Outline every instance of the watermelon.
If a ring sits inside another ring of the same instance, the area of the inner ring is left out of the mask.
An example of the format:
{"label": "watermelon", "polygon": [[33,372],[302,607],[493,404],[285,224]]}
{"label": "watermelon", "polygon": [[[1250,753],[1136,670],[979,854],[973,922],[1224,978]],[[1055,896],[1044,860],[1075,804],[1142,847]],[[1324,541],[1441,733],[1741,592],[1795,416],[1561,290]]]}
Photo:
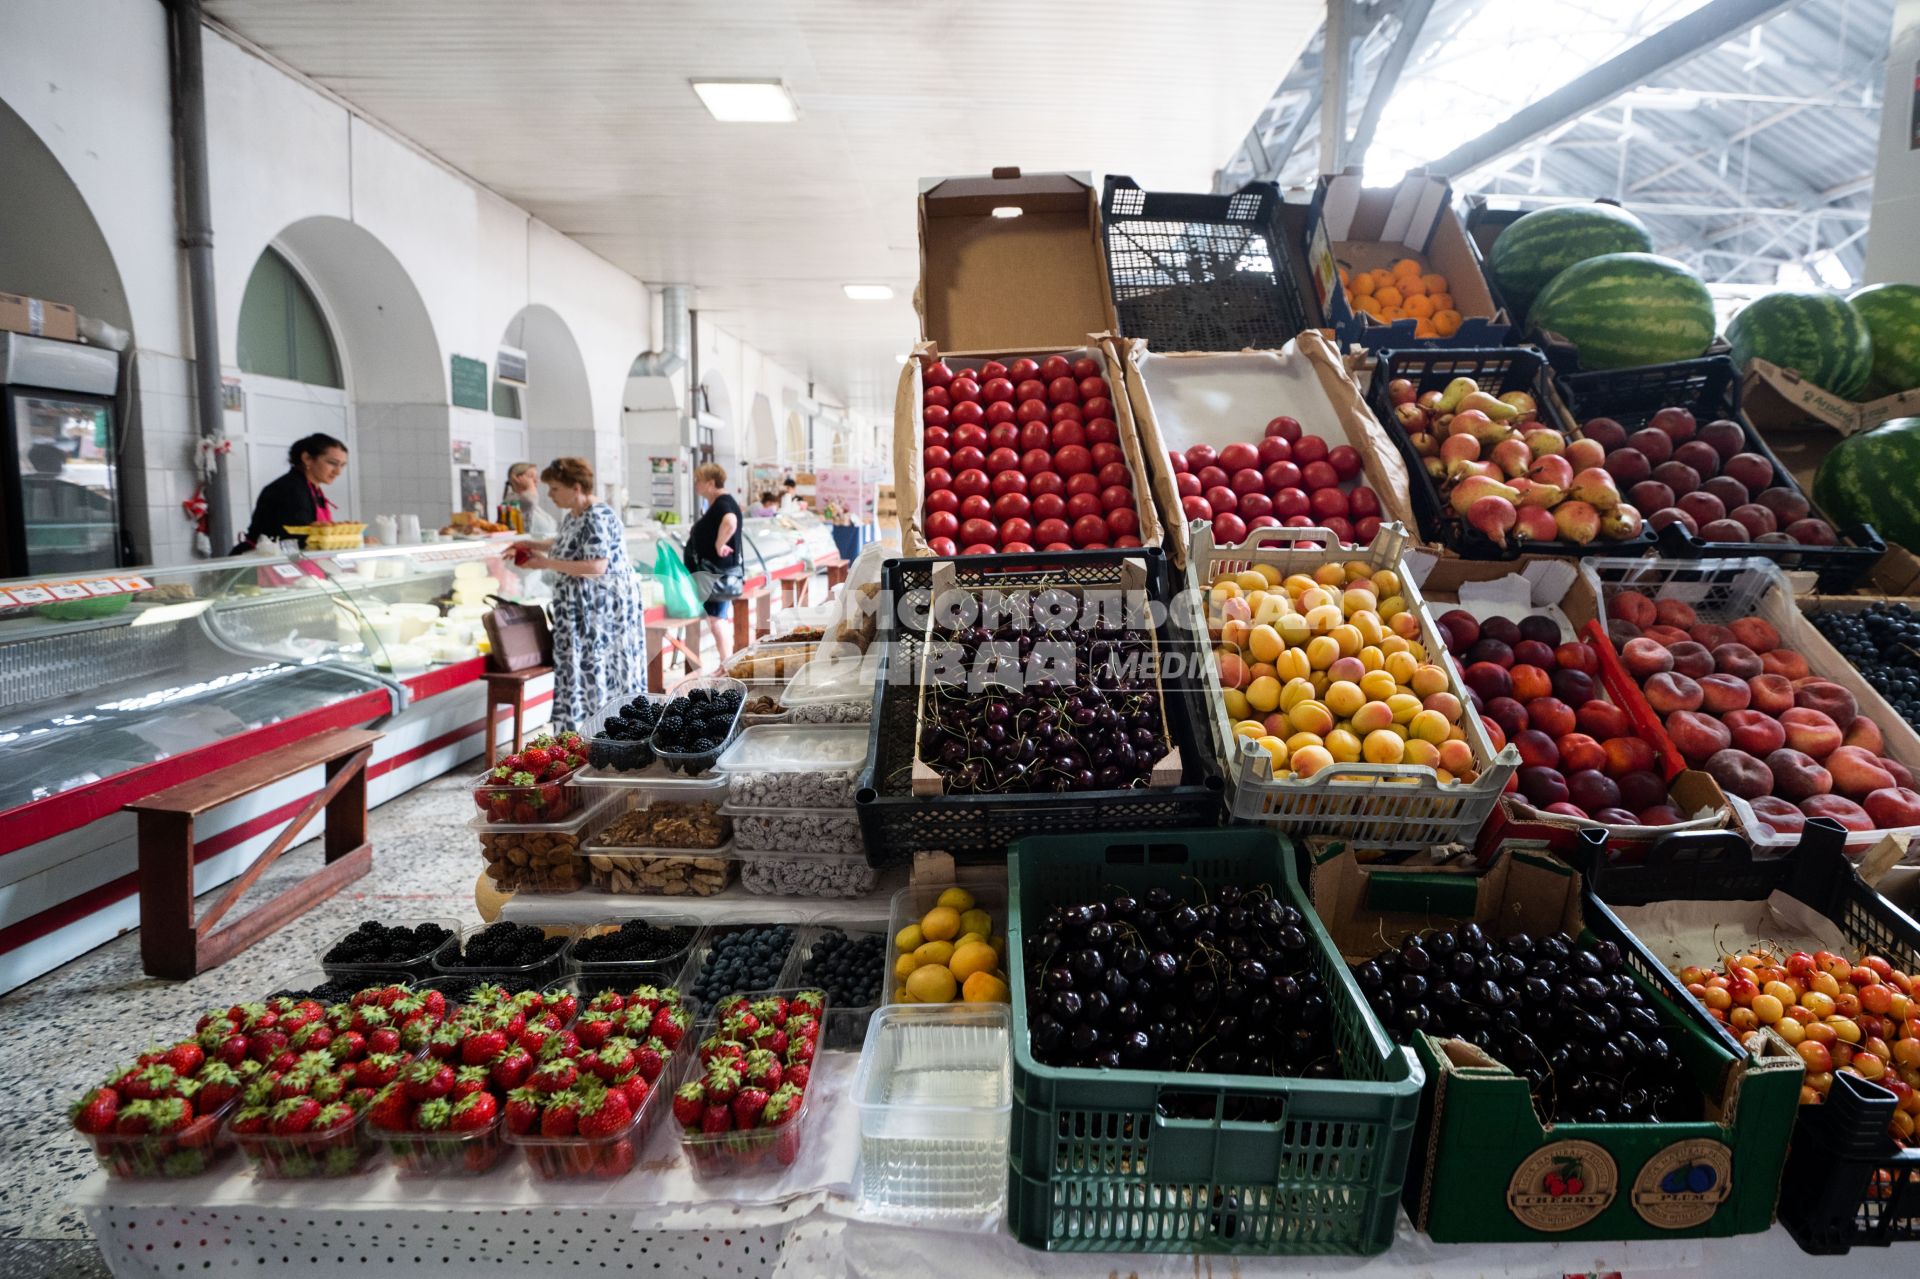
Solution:
{"label": "watermelon", "polygon": [[1872,369],[1872,348],[1868,329],[1860,314],[1841,297],[1821,291],[1782,290],[1757,297],[1733,317],[1726,331],[1735,365],[1744,371],[1754,357],[1797,371],[1804,379],[1836,395],[1853,400],[1864,388]]}
{"label": "watermelon", "polygon": [[[1920,474],[1920,416],[1892,419],[1871,429],[1845,438],[1831,450],[1816,472],[1811,496],[1836,527],[1867,523],[1885,540],[1920,555],[1920,498],[1910,481]],[[1908,482],[1889,482],[1897,478]]]}
{"label": "watermelon", "polygon": [[1502,231],[1487,257],[1488,270],[1514,310],[1513,320],[1521,321],[1537,295],[1554,276],[1570,265],[1600,255],[1619,252],[1651,252],[1653,241],[1642,223],[1632,214],[1614,205],[1596,203],[1545,208],[1525,214]]}
{"label": "watermelon", "polygon": [[1887,282],[1863,288],[1847,299],[1866,324],[1872,344],[1872,370],[1865,392],[1870,399],[1920,387],[1920,286]]}
{"label": "watermelon", "polygon": [[1536,299],[1528,314],[1528,325],[1560,335],[1577,346],[1580,364],[1584,370],[1604,370],[1698,358],[1714,338],[1715,318],[1711,297],[1698,277],[1682,263],[1649,252],[1607,253],[1573,264],[1554,276]]}

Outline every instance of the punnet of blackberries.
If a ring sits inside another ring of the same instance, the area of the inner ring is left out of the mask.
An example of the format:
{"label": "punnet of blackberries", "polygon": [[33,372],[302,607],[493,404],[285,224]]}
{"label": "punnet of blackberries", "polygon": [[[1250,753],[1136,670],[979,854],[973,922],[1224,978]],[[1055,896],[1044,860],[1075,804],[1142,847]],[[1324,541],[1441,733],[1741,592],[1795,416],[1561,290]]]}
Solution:
{"label": "punnet of blackberries", "polygon": [[539,926],[500,922],[488,926],[466,938],[463,953],[451,954],[440,961],[445,967],[475,969],[510,969],[536,966],[557,957],[568,939],[563,935],[549,937]]}
{"label": "punnet of blackberries", "polygon": [[1420,933],[1354,968],[1355,980],[1391,1037],[1406,1045],[1419,1033],[1471,1043],[1527,1082],[1541,1122],[1656,1123],[1698,1119],[1702,1102],[1676,1049],[1678,1030],[1664,1025],[1654,1005],[1630,974],[1619,947],[1611,941],[1577,942],[1564,934],[1489,938],[1476,923]]}
{"label": "punnet of blackberries", "polygon": [[574,946],[573,959],[582,963],[632,963],[666,959],[684,953],[698,930],[688,925],[657,925],[641,919],[630,919],[611,931],[581,938]]}
{"label": "punnet of blackberries", "polygon": [[1855,613],[1823,609],[1812,614],[1810,619],[1823,636],[1849,661],[1894,710],[1912,725],[1920,728],[1920,617],[1907,605],[1880,600]]}
{"label": "punnet of blackberries", "polygon": [[1026,953],[1030,1048],[1041,1064],[1063,1067],[1335,1078],[1342,1073],[1333,1037],[1331,996],[1313,962],[1314,950],[1302,913],[1264,888],[1227,886],[1180,895],[1156,885],[1137,898],[1127,893],[1061,905],[1046,912]]}
{"label": "punnet of blackberries", "polygon": [[654,750],[664,756],[668,767],[694,773],[709,768],[732,736],[743,702],[740,690],[696,687],[670,701],[660,713],[651,738]]}
{"label": "punnet of blackberries", "polygon": [[418,963],[431,957],[454,933],[439,923],[425,922],[414,925],[387,926],[373,920],[365,920],[323,955],[324,964],[342,966],[375,966],[386,964],[401,966]]}
{"label": "punnet of blackberries", "polygon": [[655,759],[651,739],[663,708],[642,695],[632,700],[604,719],[598,732],[588,743],[588,763],[592,768],[634,771],[650,766]]}

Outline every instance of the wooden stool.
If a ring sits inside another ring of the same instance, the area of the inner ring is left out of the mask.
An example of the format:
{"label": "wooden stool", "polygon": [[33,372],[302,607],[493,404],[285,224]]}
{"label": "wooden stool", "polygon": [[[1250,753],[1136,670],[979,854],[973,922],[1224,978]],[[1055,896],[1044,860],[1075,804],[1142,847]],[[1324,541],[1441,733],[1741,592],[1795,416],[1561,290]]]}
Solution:
{"label": "wooden stool", "polygon": [[[372,848],[367,836],[366,767],[381,733],[340,728],[208,774],[126,805],[137,816],[139,896],[143,966],[148,976],[187,979],[217,966],[370,870]],[[254,863],[197,923],[194,917],[195,817],[317,766],[325,767],[326,785],[310,798]],[[217,931],[215,927],[315,816],[325,810],[325,866]]]}
{"label": "wooden stool", "polygon": [[733,601],[732,615],[734,627],[733,647],[736,652],[747,647],[756,639],[770,631],[771,619],[772,587],[764,580],[761,585],[746,591]]}
{"label": "wooden stool", "polygon": [[497,746],[496,741],[497,709],[504,706],[510,708],[513,727],[513,754],[523,749],[527,687],[530,682],[553,671],[552,666],[539,666],[519,671],[484,671],[482,677],[487,684],[485,742],[485,762],[489,772],[495,764]]}
{"label": "wooden stool", "polygon": [[647,669],[648,689],[655,693],[665,691],[665,658],[669,649],[679,652],[685,657],[689,674],[701,668],[700,648],[702,628],[706,619],[704,615],[692,618],[666,618],[646,624]]}

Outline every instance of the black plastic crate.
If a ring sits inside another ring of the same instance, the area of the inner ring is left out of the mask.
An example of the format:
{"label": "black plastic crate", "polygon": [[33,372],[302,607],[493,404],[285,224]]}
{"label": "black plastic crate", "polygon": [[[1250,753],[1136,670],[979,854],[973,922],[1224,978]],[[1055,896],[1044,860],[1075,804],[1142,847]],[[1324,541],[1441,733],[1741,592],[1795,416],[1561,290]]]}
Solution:
{"label": "black plastic crate", "polygon": [[[1172,742],[1181,751],[1182,777],[1170,787],[1025,794],[915,796],[911,786],[919,697],[917,675],[924,647],[923,632],[914,625],[932,601],[934,573],[942,565],[953,566],[956,586],[971,591],[1026,591],[1049,588],[1116,591],[1122,588],[1129,561],[1144,562],[1147,600],[1160,607],[1169,599],[1170,575],[1158,547],[1114,551],[889,560],[884,566],[878,638],[886,655],[875,696],[867,761],[858,783],[856,801],[869,863],[881,867],[908,862],[917,851],[945,851],[963,863],[1004,862],[1010,842],[1022,836],[1217,826],[1222,818],[1224,783],[1203,727],[1203,681],[1196,670],[1162,681],[1162,701]],[[1163,653],[1177,649],[1191,658],[1197,649],[1160,609],[1155,631]]]}
{"label": "black plastic crate", "polygon": [[1551,380],[1566,410],[1576,423],[1602,416],[1612,418],[1631,431],[1645,425],[1660,407],[1687,407],[1701,423],[1722,418],[1736,422],[1745,434],[1744,450],[1764,457],[1774,466],[1775,482],[1807,498],[1813,515],[1830,523],[1842,541],[1834,547],[1807,546],[1795,543],[1707,542],[1675,523],[1657,533],[1662,555],[1690,559],[1758,556],[1773,561],[1785,571],[1817,572],[1820,593],[1848,594],[1864,584],[1887,549],[1884,542],[1869,525],[1840,526],[1826,516],[1781,463],[1740,408],[1741,380],[1730,358],[1710,355],[1699,359],[1609,371],[1582,373],[1554,372]]}
{"label": "black plastic crate", "polygon": [[1108,176],[1102,204],[1105,255],[1121,335],[1146,341],[1154,351],[1237,351],[1245,349],[1278,349],[1310,325],[1280,217],[1281,196],[1271,182],[1253,182],[1231,195],[1145,192],[1128,176]]}
{"label": "black plastic crate", "polygon": [[1589,555],[1640,555],[1653,547],[1655,538],[1646,529],[1631,539],[1613,541],[1598,539],[1586,546],[1564,540],[1516,542],[1509,546],[1499,546],[1452,513],[1404,429],[1395,419],[1387,385],[1397,377],[1411,380],[1419,393],[1442,389],[1455,377],[1471,377],[1495,395],[1522,390],[1535,396],[1540,424],[1577,439],[1573,423],[1560,417],[1549,387],[1546,358],[1532,347],[1476,348],[1427,348],[1380,351],[1368,392],[1369,405],[1402,455],[1410,475],[1410,496],[1422,541],[1447,547],[1463,558],[1477,560],[1510,560],[1526,554],[1573,557]]}
{"label": "black plastic crate", "polygon": [[[1787,857],[1755,861],[1746,840],[1728,830],[1672,834],[1649,849],[1641,862],[1616,861],[1608,855],[1604,832],[1584,831],[1579,852],[1592,898],[1589,917],[1608,921],[1637,972],[1665,981],[1664,990],[1707,1023],[1735,1050],[1744,1052],[1735,1036],[1675,981],[1672,972],[1620,923],[1611,906],[1639,906],[1667,900],[1756,901],[1780,890],[1811,907],[1838,926],[1855,946],[1880,955],[1903,972],[1920,973],[1920,925],[1861,881],[1843,852],[1846,831],[1830,818],[1808,821],[1799,846]],[[1778,1218],[1805,1252],[1820,1254],[1846,1253],[1851,1247],[1920,1239],[1920,1147],[1898,1148],[1887,1130],[1897,1100],[1893,1093],[1863,1079],[1836,1072],[1834,1089],[1823,1104],[1800,1106],[1779,1197]]]}

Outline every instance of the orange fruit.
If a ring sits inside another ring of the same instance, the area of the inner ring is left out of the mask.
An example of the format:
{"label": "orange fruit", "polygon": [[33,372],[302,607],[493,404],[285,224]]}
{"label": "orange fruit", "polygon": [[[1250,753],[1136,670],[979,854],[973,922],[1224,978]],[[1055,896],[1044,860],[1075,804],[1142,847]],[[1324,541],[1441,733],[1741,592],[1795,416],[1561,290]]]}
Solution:
{"label": "orange fruit", "polygon": [[1436,273],[1428,273],[1421,277],[1427,292],[1432,293],[1445,293],[1448,288],[1448,282],[1444,276]]}
{"label": "orange fruit", "polygon": [[1463,318],[1459,312],[1450,309],[1435,311],[1431,319],[1432,326],[1440,337],[1450,337],[1460,328]]}
{"label": "orange fruit", "polygon": [[1424,294],[1414,294],[1406,298],[1403,304],[1403,308],[1408,314],[1417,318],[1424,319],[1431,316],[1435,309],[1430,298]]}
{"label": "orange fruit", "polygon": [[1425,295],[1427,291],[1419,276],[1405,275],[1398,279],[1397,286],[1403,294],[1408,297]]}
{"label": "orange fruit", "polygon": [[1400,290],[1392,286],[1377,289],[1373,295],[1383,308],[1399,307],[1405,297]]}
{"label": "orange fruit", "polygon": [[1416,338],[1436,338],[1442,336],[1433,326],[1428,319],[1422,318],[1416,320],[1415,334]]}
{"label": "orange fruit", "polygon": [[1377,317],[1382,309],[1378,300],[1369,294],[1355,297],[1353,304],[1358,310]]}
{"label": "orange fruit", "polygon": [[1395,306],[1381,309],[1379,318],[1388,322],[1396,321],[1407,317],[1409,313],[1401,307]]}
{"label": "orange fruit", "polygon": [[1374,281],[1376,292],[1379,288],[1392,285],[1395,281],[1392,273],[1386,270],[1377,268],[1369,273]]}
{"label": "orange fruit", "polygon": [[1364,273],[1352,279],[1350,283],[1346,280],[1346,275],[1343,268],[1342,273],[1343,283],[1347,285],[1351,295],[1356,298],[1370,296],[1374,292],[1375,282],[1370,274]]}
{"label": "orange fruit", "polygon": [[1344,287],[1350,283],[1349,273],[1345,267],[1337,267],[1337,274],[1340,282]]}
{"label": "orange fruit", "polygon": [[1455,309],[1455,303],[1450,294],[1444,291],[1434,292],[1430,290],[1429,296],[1432,301],[1436,311]]}
{"label": "orange fruit", "polygon": [[1418,260],[1411,258],[1404,258],[1395,262],[1392,267],[1392,273],[1396,276],[1409,275],[1418,276],[1422,273],[1424,268]]}

